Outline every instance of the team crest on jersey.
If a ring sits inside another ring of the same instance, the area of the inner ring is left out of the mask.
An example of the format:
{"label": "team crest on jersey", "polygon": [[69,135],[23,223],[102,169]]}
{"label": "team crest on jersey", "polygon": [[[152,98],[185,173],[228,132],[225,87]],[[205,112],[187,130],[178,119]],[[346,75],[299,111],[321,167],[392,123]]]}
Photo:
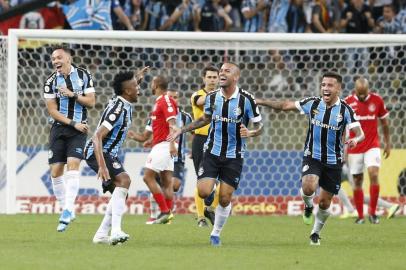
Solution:
{"label": "team crest on jersey", "polygon": [[110,122],[111,121],[115,121],[116,119],[116,115],[114,114],[110,114],[109,117]]}
{"label": "team crest on jersey", "polygon": [[234,109],[234,115],[237,117],[241,115],[241,109],[238,107]]}
{"label": "team crest on jersey", "polygon": [[336,118],[337,122],[341,122],[343,119],[343,117],[341,113],[339,113]]}
{"label": "team crest on jersey", "polygon": [[368,109],[370,112],[374,112],[376,110],[376,106],[374,104],[370,104],[368,107]]}
{"label": "team crest on jersey", "polygon": [[53,156],[53,151],[51,150],[50,149],[48,153],[48,157],[50,160]]}
{"label": "team crest on jersey", "polygon": [[118,162],[113,162],[112,167],[113,165],[113,168],[117,169],[121,168],[121,164]]}
{"label": "team crest on jersey", "polygon": [[167,112],[171,112],[170,113],[174,111],[172,107],[170,105],[167,110],[169,111]]}

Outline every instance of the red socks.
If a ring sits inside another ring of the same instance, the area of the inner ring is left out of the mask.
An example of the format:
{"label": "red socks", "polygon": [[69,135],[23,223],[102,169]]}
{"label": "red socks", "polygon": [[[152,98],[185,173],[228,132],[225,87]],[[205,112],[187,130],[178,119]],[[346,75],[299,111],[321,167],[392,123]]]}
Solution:
{"label": "red socks", "polygon": [[358,215],[359,218],[362,219],[364,218],[363,211],[364,197],[363,190],[361,189],[355,189],[354,192],[354,201],[356,209],[357,209]]}
{"label": "red socks", "polygon": [[163,194],[164,193],[154,193],[153,196],[158,205],[159,205],[161,213],[166,213],[170,211],[170,208],[168,208],[167,202]]}
{"label": "red socks", "polygon": [[379,184],[375,184],[370,186],[370,197],[369,214],[371,215],[375,215],[376,211],[377,203],[379,195],[380,188]]}

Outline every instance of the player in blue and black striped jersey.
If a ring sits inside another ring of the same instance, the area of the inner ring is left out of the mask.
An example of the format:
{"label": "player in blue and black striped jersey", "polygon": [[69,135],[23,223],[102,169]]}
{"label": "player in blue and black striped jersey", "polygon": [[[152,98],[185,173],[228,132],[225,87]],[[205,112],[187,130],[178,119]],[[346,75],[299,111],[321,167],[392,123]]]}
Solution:
{"label": "player in blue and black striped jersey", "polygon": [[[118,152],[126,137],[132,121],[132,103],[136,102],[139,94],[139,86],[140,82],[148,68],[146,67],[135,77],[133,72],[123,72],[116,75],[113,82],[114,92],[117,97],[111,100],[103,112],[96,131],[92,138],[86,143],[85,152],[86,163],[98,174],[98,179],[102,181],[104,191],[109,190],[112,194],[104,218],[100,226],[93,239],[93,243],[110,243],[114,245],[129,240],[129,235],[123,232],[121,228],[121,220],[126,208],[125,203],[126,198],[131,181],[129,176],[118,157]],[[111,237],[107,236],[111,228]]]}
{"label": "player in blue and black striped jersey", "polygon": [[[87,108],[95,106],[95,92],[92,77],[87,70],[73,65],[72,62],[71,51],[67,48],[62,46],[54,47],[51,57],[52,64],[56,71],[46,80],[44,87],[44,96],[46,100],[46,105],[53,122],[49,139],[49,150],[48,161],[50,165],[52,185],[54,193],[63,210],[59,220],[57,231],[61,232],[65,230],[72,219],[74,219],[74,202],[79,190],[79,178],[80,174],[79,169],[80,162],[83,158],[83,150],[86,140],[86,135],[88,131],[87,118]],[[64,176],[64,165],[67,164],[67,170]]]}
{"label": "player in blue and black striped jersey", "polygon": [[[240,69],[236,64],[230,63],[226,63],[222,65],[219,73],[220,83],[220,89],[207,95],[204,108],[204,115],[190,124],[180,129],[178,129],[169,136],[167,140],[174,140],[181,134],[204,126],[210,123],[210,128],[207,140],[204,147],[205,153],[198,172],[198,181],[197,185],[200,198],[205,198],[210,195],[216,182],[216,179],[220,179],[219,205],[216,209],[215,214],[216,217],[210,239],[211,245],[216,246],[221,245],[220,236],[221,231],[230,213],[232,194],[237,189],[240,179],[243,163],[243,159],[246,148],[245,141],[247,137],[258,136],[262,131],[261,115],[254,98],[250,93],[242,89],[237,86],[240,75]],[[248,123],[253,121],[255,130],[247,130]]]}
{"label": "player in blue and black striped jersey", "polygon": [[333,196],[338,193],[341,185],[341,175],[343,159],[343,143],[346,126],[356,133],[356,137],[344,142],[352,148],[364,139],[364,135],[359,122],[355,119],[355,115],[351,107],[339,98],[342,81],[342,77],[338,74],[334,72],[328,72],[323,75],[321,85],[321,96],[310,97],[295,102],[291,101],[257,100],[258,104],[270,107],[274,109],[287,111],[290,110],[297,110],[309,117],[309,127],[305,143],[302,170],[302,187],[300,191],[305,205],[303,217],[304,223],[310,225],[313,220],[313,199],[318,185],[320,186],[319,209],[316,215],[316,219],[310,237],[310,244],[315,245],[320,245],[320,233],[329,215],[329,209]]}

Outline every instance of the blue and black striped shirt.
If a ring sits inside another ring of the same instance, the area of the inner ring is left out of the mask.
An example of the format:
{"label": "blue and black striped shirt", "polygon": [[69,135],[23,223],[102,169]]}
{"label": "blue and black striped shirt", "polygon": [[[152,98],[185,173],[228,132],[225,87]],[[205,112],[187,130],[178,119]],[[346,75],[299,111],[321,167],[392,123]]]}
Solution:
{"label": "blue and black striped shirt", "polygon": [[72,65],[69,75],[65,78],[64,75],[58,72],[54,72],[46,81],[44,87],[44,97],[47,99],[56,99],[58,111],[66,117],[79,123],[87,123],[87,108],[79,103],[76,99],[60,95],[59,91],[59,87],[66,87],[73,92],[79,95],[84,95],[95,92],[92,77],[89,72],[85,69],[78,67]]}
{"label": "blue and black striped shirt", "polygon": [[[97,128],[102,125],[111,131],[107,135],[103,140],[103,152],[109,154],[114,157],[118,156],[118,152],[127,135],[128,130],[131,125],[132,119],[132,104],[120,96],[119,96],[110,102],[104,111],[100,120]],[[90,157],[94,152],[93,143],[91,139],[87,141],[85,148],[85,155],[86,159]]]}
{"label": "blue and black striped shirt", "polygon": [[309,128],[307,134],[304,150],[304,156],[313,158],[327,164],[341,164],[343,160],[343,134],[347,125],[349,129],[360,126],[359,122],[355,118],[355,114],[351,107],[345,103],[345,101],[339,99],[333,106],[327,108],[326,104],[321,97],[309,97],[295,103],[297,108],[302,114],[306,114],[309,118]]}
{"label": "blue and black striped shirt", "polygon": [[204,113],[212,118],[207,140],[204,146],[205,151],[209,151],[213,155],[226,157],[229,158],[243,158],[246,149],[245,138],[241,138],[240,131],[241,123],[248,127],[249,122],[260,122],[262,119],[257,105],[253,96],[248,92],[237,87],[233,95],[227,100],[220,89],[208,94],[206,97],[204,108]]}

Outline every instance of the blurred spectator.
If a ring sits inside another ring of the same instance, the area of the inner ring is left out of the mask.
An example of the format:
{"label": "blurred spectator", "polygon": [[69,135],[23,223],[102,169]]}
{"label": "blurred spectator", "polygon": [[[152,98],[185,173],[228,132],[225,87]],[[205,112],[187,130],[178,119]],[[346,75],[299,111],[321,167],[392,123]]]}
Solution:
{"label": "blurred spectator", "polygon": [[383,16],[382,16],[378,19],[376,24],[375,31],[376,33],[393,34],[401,33],[401,31],[400,22],[396,19],[396,15],[394,6],[392,5],[385,5],[383,9]]}
{"label": "blurred spectator", "polygon": [[268,31],[271,32],[276,32],[285,33],[288,31],[288,27],[286,17],[287,13],[289,9],[289,0],[273,0],[270,9],[268,20]]}
{"label": "blurred spectator", "polygon": [[346,5],[346,0],[327,0],[327,5],[329,12],[331,16],[331,21],[333,29],[333,32],[340,32],[341,28],[340,29],[340,24],[341,14]]}
{"label": "blurred spectator", "polygon": [[177,6],[171,15],[164,23],[159,29],[160,30],[184,31],[191,31],[195,30],[195,26],[197,25],[196,20],[197,19],[196,14],[197,6],[189,0],[183,0],[181,4]]}
{"label": "blurred spectator", "polygon": [[331,21],[329,11],[327,7],[327,5],[326,0],[316,0],[312,10],[312,21],[310,26],[313,33],[325,33],[330,32],[332,31],[331,26]]}
{"label": "blurred spectator", "polygon": [[9,9],[9,4],[7,0],[0,0],[0,13],[1,13]]}
{"label": "blurred spectator", "polygon": [[400,25],[400,32],[404,34],[406,34],[406,4],[398,13],[396,17],[396,18]]}
{"label": "blurred spectator", "polygon": [[231,7],[229,14],[232,21],[233,22],[231,31],[241,31],[242,27],[242,19],[241,8],[242,0],[229,0],[228,2]]}
{"label": "blurred spectator", "polygon": [[340,27],[345,31],[342,32],[349,33],[369,33],[374,26],[374,20],[370,8],[365,4],[363,0],[351,0],[350,5],[344,9],[341,15]]}
{"label": "blurred spectator", "polygon": [[132,24],[130,19],[131,13],[131,1],[133,0],[112,0],[111,11],[111,15],[113,27],[114,30],[134,30],[134,28]]}
{"label": "blurred spectator", "polygon": [[132,24],[135,30],[144,30],[146,26],[145,14],[143,13],[145,12],[144,7],[142,0],[130,0],[132,1],[130,9],[131,13],[130,18]]}
{"label": "blurred spectator", "polygon": [[393,0],[368,0],[368,4],[371,10],[374,21],[376,21],[381,17],[383,16],[383,12],[384,6],[393,4]]}
{"label": "blurred spectator", "polygon": [[232,20],[223,7],[220,3],[220,0],[206,0],[201,8],[197,8],[197,17],[196,21],[197,25],[196,30],[203,31],[228,31],[228,30],[232,24]]}
{"label": "blurred spectator", "polygon": [[241,9],[244,19],[244,27],[243,32],[265,32],[266,10],[268,6],[268,0],[243,0]]}
{"label": "blurred spectator", "polygon": [[161,1],[155,0],[145,0],[144,5],[145,3],[145,14],[146,26],[145,30],[151,31],[155,31],[160,29],[160,28],[168,18],[168,15],[166,7]]}
{"label": "blurred spectator", "polygon": [[306,19],[303,7],[303,0],[292,0],[289,7],[286,17],[287,27],[287,32],[292,33],[303,33],[306,31],[307,25]]}
{"label": "blurred spectator", "polygon": [[111,0],[90,1],[86,0],[78,0],[76,1],[68,1],[67,0],[65,4],[61,4],[63,12],[65,15],[70,27],[75,30],[112,30],[111,12]]}

